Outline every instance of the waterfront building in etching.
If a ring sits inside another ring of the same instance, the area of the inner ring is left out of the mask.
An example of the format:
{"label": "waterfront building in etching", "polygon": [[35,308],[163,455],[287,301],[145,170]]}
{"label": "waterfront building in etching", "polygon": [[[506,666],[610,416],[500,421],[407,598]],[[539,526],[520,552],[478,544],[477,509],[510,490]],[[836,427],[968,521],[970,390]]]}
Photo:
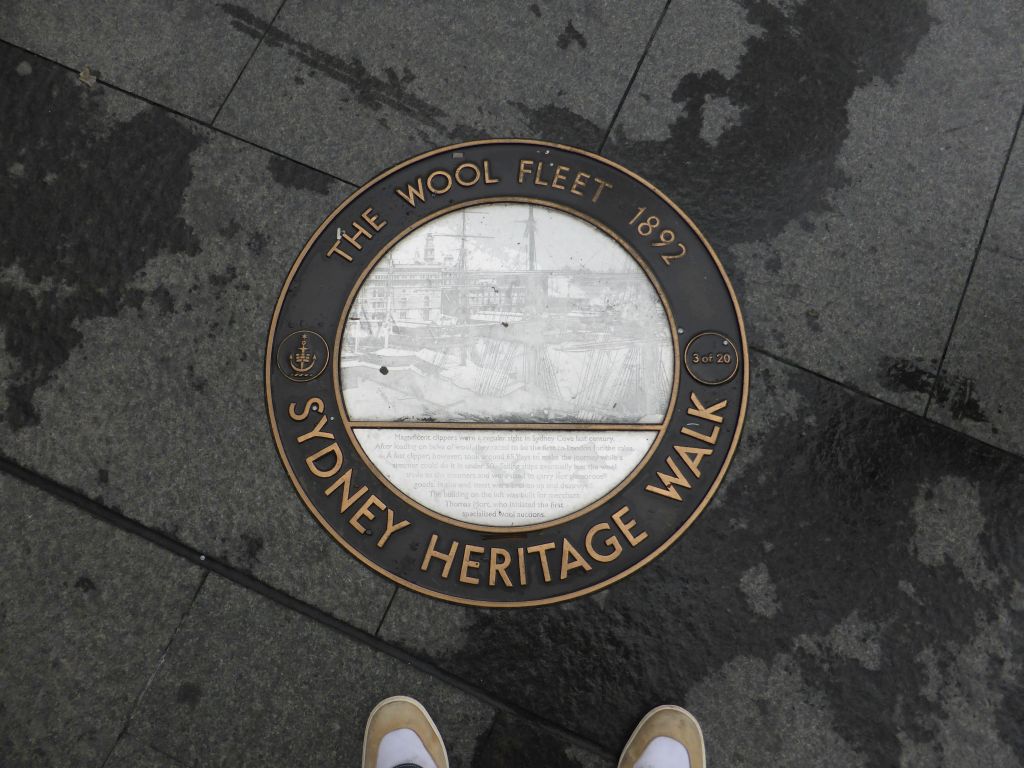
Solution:
{"label": "waterfront building in etching", "polygon": [[343,333],[340,359],[342,392],[349,418],[355,421],[485,421],[497,423],[571,422],[585,424],[660,423],[667,408],[673,368],[672,332],[657,292],[639,265],[612,238],[586,222],[562,212],[527,204],[486,204],[446,214],[401,241],[367,277],[351,307]]}

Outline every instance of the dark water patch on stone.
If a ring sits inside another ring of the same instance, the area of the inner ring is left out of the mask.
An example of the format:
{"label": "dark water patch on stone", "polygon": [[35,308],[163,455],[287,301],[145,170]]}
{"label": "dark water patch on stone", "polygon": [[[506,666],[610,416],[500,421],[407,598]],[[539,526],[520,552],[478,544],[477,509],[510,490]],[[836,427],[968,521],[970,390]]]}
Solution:
{"label": "dark water patch on stone", "polygon": [[445,116],[445,112],[412,93],[407,86],[416,78],[407,68],[400,73],[388,68],[383,78],[372,74],[357,56],[343,57],[335,55],[304,42],[275,27],[270,28],[247,9],[233,4],[220,4],[221,8],[232,17],[235,28],[257,39],[263,39],[266,45],[283,48],[289,55],[314,71],[345,85],[361,105],[377,110],[385,106],[432,128],[445,130],[439,119]]}
{"label": "dark water patch on stone", "polygon": [[[762,29],[748,39],[734,76],[728,77],[716,70],[681,74],[672,96],[680,111],[668,125],[668,138],[653,140],[632,139],[617,130],[608,153],[640,172],[679,201],[708,234],[718,242],[733,243],[766,239],[778,234],[789,222],[829,209],[828,194],[848,182],[837,160],[849,130],[847,105],[856,90],[878,78],[891,83],[932,25],[925,0],[877,0],[851,4],[837,0],[809,0],[784,13],[775,3],[759,0],[744,0],[748,20]],[[725,99],[736,108],[737,116],[717,137],[713,147],[702,136],[705,103],[711,99]],[[647,66],[671,67],[673,62],[650,59]]]}
{"label": "dark water patch on stone", "polygon": [[326,194],[330,192],[333,181],[332,177],[272,154],[268,160],[268,167],[275,181],[289,188],[321,194]]}
{"label": "dark water patch on stone", "polygon": [[248,533],[241,536],[244,550],[244,557],[250,568],[258,562],[258,557],[264,546],[264,541],[262,536],[255,534]]}
{"label": "dark water patch on stone", "polygon": [[543,138],[555,139],[559,137],[565,137],[577,146],[595,149],[599,146],[604,134],[603,129],[591,121],[579,115],[567,108],[552,104],[534,108],[520,102],[509,102],[520,110],[526,119],[531,132]]}
{"label": "dark water patch on stone", "polygon": [[191,708],[195,708],[202,696],[203,692],[202,688],[198,685],[193,683],[184,683],[179,686],[176,696],[177,703],[188,705]]}
{"label": "dark water patch on stone", "polygon": [[[1017,584],[1024,521],[1015,513],[1024,494],[1024,463],[970,439],[804,374],[785,374],[759,387],[762,400],[769,388],[799,404],[790,418],[773,401],[759,405],[777,414],[756,461],[732,477],[692,531],[659,560],[609,590],[602,604],[584,598],[557,609],[508,612],[474,611],[465,646],[442,660],[444,665],[615,751],[647,708],[669,700],[685,704],[687,692],[737,657],[761,659],[770,665],[780,653],[792,657],[807,688],[827,697],[835,732],[872,765],[889,765],[900,752],[899,732],[928,742],[946,716],[944,700],[928,696],[933,672],[919,658],[930,647],[939,670],[953,670],[961,651],[983,631],[979,623],[1005,610]],[[975,585],[952,560],[929,565],[913,554],[919,526],[932,517],[926,492],[952,477],[978,491],[973,500],[986,525],[969,546],[976,547],[995,582]],[[751,611],[740,585],[745,572],[764,562],[774,585],[777,609],[770,618]],[[854,617],[870,631],[876,650],[867,656],[836,633]],[[976,682],[994,695],[1004,686],[996,672]],[[1024,633],[1018,633],[1009,654],[1024,656]],[[1024,615],[1012,616],[1024,629]]]}
{"label": "dark water patch on stone", "polygon": [[587,41],[584,35],[578,30],[574,26],[571,20],[569,20],[563,32],[559,34],[556,42],[559,48],[564,50],[568,48],[571,43],[576,43],[581,50],[587,48]]}
{"label": "dark water patch on stone", "polygon": [[[18,76],[16,67],[27,55],[8,48],[0,53],[0,114],[7,116],[0,124],[0,164],[22,163],[25,172],[0,186],[0,302],[7,354],[15,368],[6,383],[8,405],[2,419],[15,430],[38,422],[33,395],[68,358],[82,338],[80,324],[93,318],[114,316],[125,307],[139,307],[151,295],[162,312],[174,309],[164,288],[148,292],[127,288],[141,268],[158,253],[171,252],[184,259],[200,251],[193,231],[180,216],[183,196],[191,180],[190,156],[204,141],[191,127],[156,108],[148,107],[123,123],[110,123],[103,113],[102,100],[110,95],[101,88],[86,91],[63,69],[32,57],[33,77]],[[56,174],[57,184],[45,181]]]}
{"label": "dark water patch on stone", "polygon": [[97,588],[92,579],[85,575],[81,575],[76,581],[74,586],[78,589],[85,593],[96,591]]}
{"label": "dark water patch on stone", "polygon": [[900,393],[912,392],[931,395],[933,402],[947,408],[955,421],[968,420],[987,424],[988,418],[977,395],[976,382],[973,378],[953,374],[943,373],[938,376],[911,360],[888,357],[883,357],[879,365],[878,382],[889,391]]}
{"label": "dark water patch on stone", "polygon": [[965,419],[981,423],[987,422],[988,419],[978,399],[974,379],[950,375],[941,375],[937,382],[935,396],[936,401],[942,404],[948,403],[950,413],[955,420],[960,421]]}
{"label": "dark water patch on stone", "polygon": [[538,4],[534,3],[529,6],[530,12],[534,14],[536,17],[541,18],[542,14],[541,10]]}
{"label": "dark water patch on stone", "polygon": [[496,716],[491,728],[478,742],[471,764],[475,768],[501,768],[535,766],[558,766],[562,768],[583,768],[582,764],[566,754],[566,745],[549,732],[541,729],[532,723],[511,714],[500,712]]}
{"label": "dark water patch on stone", "polygon": [[884,388],[892,392],[903,393],[909,392],[927,394],[931,391],[934,381],[934,372],[924,368],[914,361],[886,356],[880,361],[877,379]]}

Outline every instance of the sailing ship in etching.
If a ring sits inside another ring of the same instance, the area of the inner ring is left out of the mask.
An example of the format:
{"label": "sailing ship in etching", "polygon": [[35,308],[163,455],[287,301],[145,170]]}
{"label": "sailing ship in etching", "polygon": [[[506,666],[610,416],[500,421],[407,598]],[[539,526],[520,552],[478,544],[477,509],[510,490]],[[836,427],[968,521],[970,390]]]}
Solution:
{"label": "sailing ship in etching", "polygon": [[[367,421],[444,421],[624,423],[658,423],[667,409],[673,360],[671,334],[662,305],[646,274],[618,244],[578,218],[524,204],[483,205],[448,215],[446,226],[429,227],[424,236],[405,240],[375,268],[360,290],[346,322],[340,359],[343,396],[350,419]],[[565,247],[566,228],[580,227],[580,237],[602,249],[599,269]],[[544,227],[563,227],[560,237],[545,238]],[[544,250],[546,241],[558,240],[564,247]]]}

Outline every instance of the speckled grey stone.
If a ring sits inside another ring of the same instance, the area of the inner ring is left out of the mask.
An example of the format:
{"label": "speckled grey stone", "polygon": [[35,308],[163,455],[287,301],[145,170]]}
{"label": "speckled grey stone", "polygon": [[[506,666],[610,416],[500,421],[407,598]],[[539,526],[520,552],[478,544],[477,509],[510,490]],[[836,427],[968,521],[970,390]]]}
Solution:
{"label": "speckled grey stone", "polygon": [[201,571],[150,544],[115,529],[9,476],[0,475],[0,506],[5,532],[0,538],[0,763],[6,766],[101,766],[109,755],[140,693],[148,682],[200,583]]}
{"label": "speckled grey stone", "polygon": [[[95,77],[205,121],[212,120],[258,42],[234,27],[216,3],[198,0],[155,3],[147,0],[96,0],[86,3],[73,0],[6,0],[0,4],[0,40],[18,45],[80,71],[88,66]],[[281,0],[237,0],[235,6],[269,23]]]}
{"label": "speckled grey stone", "polygon": [[130,736],[126,736],[119,741],[104,768],[188,768],[188,765],[160,752]]}
{"label": "speckled grey stone", "polygon": [[1024,244],[1024,142],[1019,135],[1000,188],[982,247],[951,341],[947,356],[934,391],[928,417],[1024,456],[1024,323]]}
{"label": "speckled grey stone", "polygon": [[[266,415],[263,368],[267,328],[282,283],[300,246],[347,192],[346,186],[99,85],[89,90],[59,68],[5,47],[0,54],[0,168],[20,164],[21,173],[0,186],[0,335],[0,439],[5,455],[362,628],[374,630],[394,588],[340,550],[307,512],[291,486],[277,456]],[[17,70],[27,61],[33,72],[24,76]]]}
{"label": "speckled grey stone", "polygon": [[616,754],[638,719],[652,706],[672,702],[689,708],[703,724],[710,764],[739,768],[828,766],[1020,766],[1024,760],[1024,547],[1024,462],[955,432],[759,355],[754,355],[748,421],[734,462],[716,498],[689,532],[661,558],[601,594],[544,610],[484,611],[448,606],[400,590],[382,626],[381,636],[599,744]]}
{"label": "speckled grey stone", "polygon": [[1000,0],[962,3],[955,0],[758,2],[680,0],[673,2],[616,123],[605,153],[642,173],[674,197],[715,245],[738,289],[751,343],[782,358],[922,414],[1024,98],[1024,5]]}
{"label": "speckled grey stone", "polygon": [[188,763],[206,766],[287,767],[358,766],[366,717],[379,699],[398,694],[414,696],[427,707],[445,738],[453,766],[468,766],[471,755],[490,727],[494,714],[492,708],[404,663],[348,639],[334,631],[211,574],[176,638],[160,671],[148,689],[128,730],[131,735]]}
{"label": "speckled grey stone", "polygon": [[[513,4],[496,1],[468,4],[454,1],[423,3],[370,0],[324,2],[289,0],[218,118],[217,125],[356,183],[417,152],[459,141],[497,136],[536,137],[596,149],[622,97],[664,4],[659,0],[644,0],[627,4],[601,4],[574,0]],[[262,36],[266,27],[241,8],[225,4],[224,13],[255,38]],[[542,129],[534,126],[538,113],[546,120]]]}

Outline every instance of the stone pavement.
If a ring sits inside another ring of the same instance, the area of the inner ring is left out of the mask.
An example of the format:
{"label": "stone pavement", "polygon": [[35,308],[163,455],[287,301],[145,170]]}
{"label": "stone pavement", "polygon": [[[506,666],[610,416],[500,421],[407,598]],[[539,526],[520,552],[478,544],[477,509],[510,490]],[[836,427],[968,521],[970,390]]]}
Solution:
{"label": "stone pavement", "polygon": [[[692,709],[705,726],[711,766],[1024,766],[1024,490],[1024,143],[1018,138],[1024,95],[1024,7],[1017,2],[929,0],[679,0],[644,2],[429,3],[241,0],[231,3],[7,0],[0,10],[0,500],[7,533],[0,540],[0,764],[16,766],[356,766],[363,721],[375,699],[403,691],[421,697],[436,714],[456,766],[609,766],[635,721],[651,706],[670,700]],[[266,328],[283,278],[305,239],[352,188],[396,160],[443,143],[492,136],[538,137],[596,150],[639,171],[674,196],[714,244],[737,288],[753,347],[750,410],[738,455],[717,497],[692,530],[659,561],[603,593],[553,608],[500,612],[457,608],[398,590],[345,555],[304,511],[277,459],[264,413],[262,373]]]}

